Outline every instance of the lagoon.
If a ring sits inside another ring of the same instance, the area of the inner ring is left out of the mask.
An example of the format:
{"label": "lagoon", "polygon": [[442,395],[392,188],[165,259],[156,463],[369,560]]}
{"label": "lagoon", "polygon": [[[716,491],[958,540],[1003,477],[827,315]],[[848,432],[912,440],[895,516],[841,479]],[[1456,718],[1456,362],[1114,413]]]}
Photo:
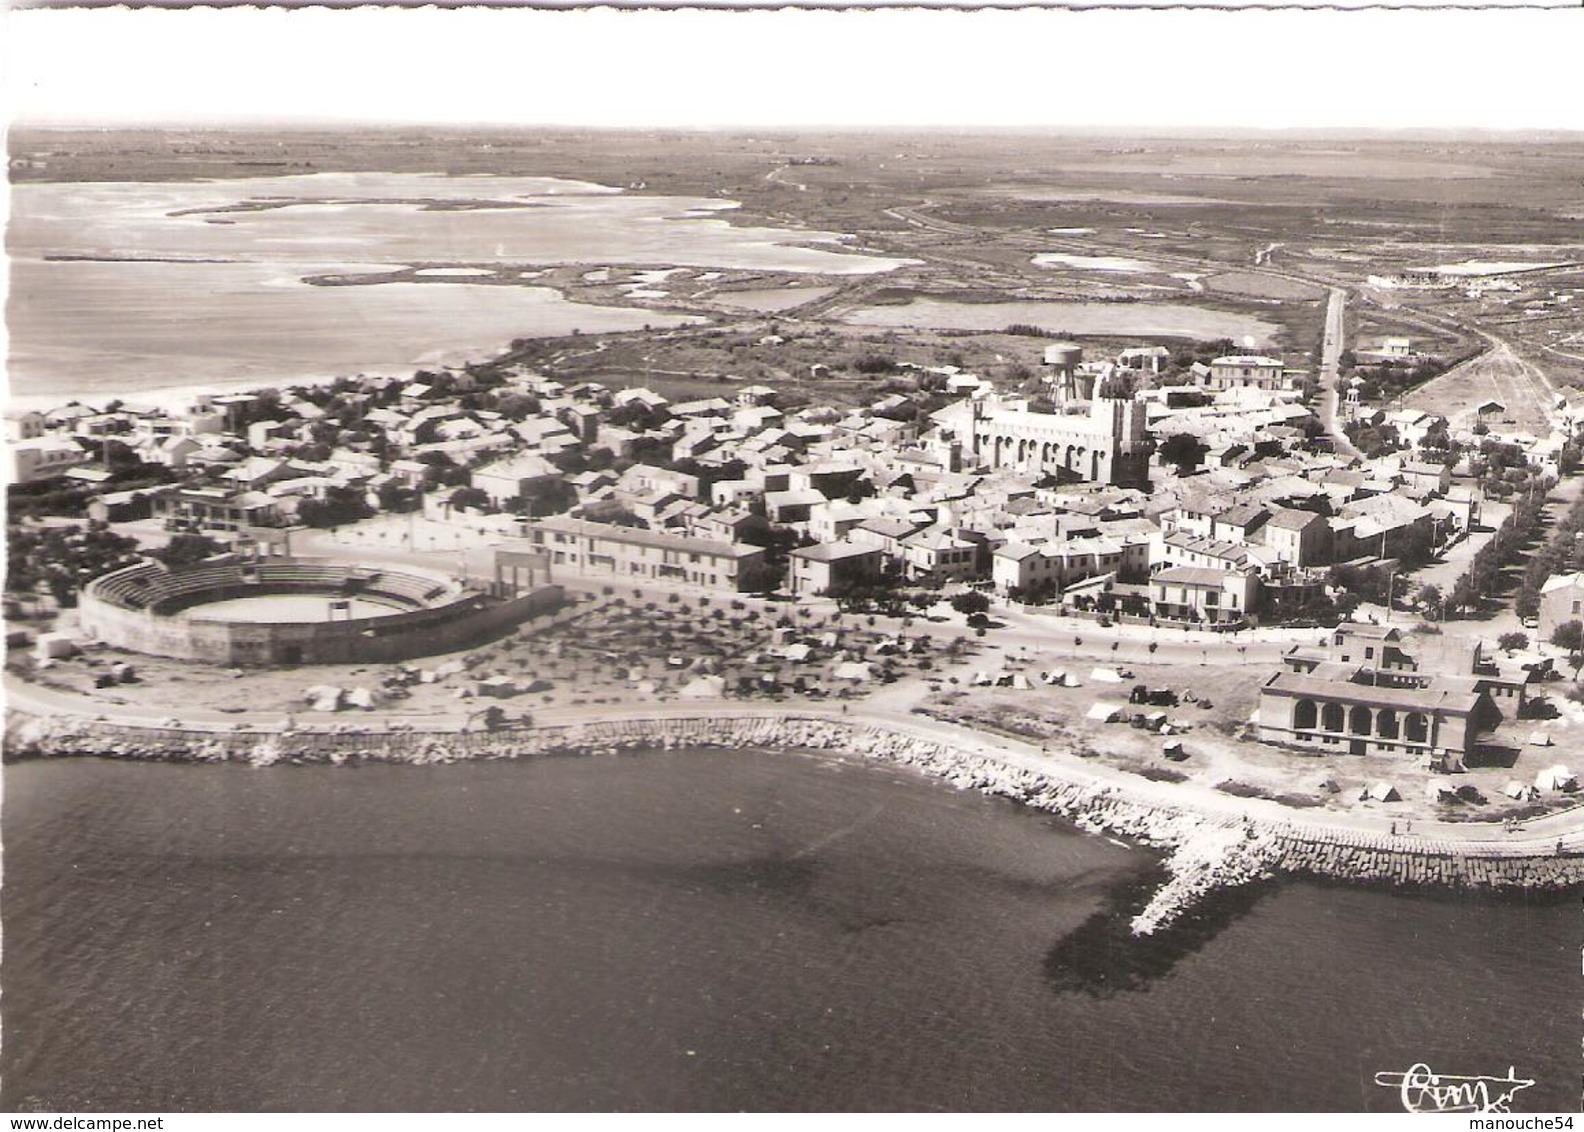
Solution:
{"label": "lagoon", "polygon": [[1250,338],[1256,346],[1266,346],[1281,328],[1258,317],[1180,303],[1029,301],[975,303],[917,297],[904,304],[867,307],[851,312],[842,320],[850,324],[879,327],[920,327],[936,329],[998,330],[1015,323],[1031,324],[1057,334],[1171,337],[1204,340],[1227,338],[1239,341]]}
{"label": "lagoon", "polygon": [[[300,176],[193,182],[14,185],[6,247],[12,263],[9,310],[11,392],[19,397],[126,396],[177,385],[232,388],[477,359],[516,337],[681,325],[683,317],[646,310],[571,304],[550,292],[474,281],[462,272],[506,264],[526,271],[561,264],[675,266],[841,275],[881,274],[902,265],[902,260],[845,252],[836,233],[733,225],[721,217],[736,207],[728,201],[645,195],[552,178],[329,173]],[[300,281],[313,274],[388,271],[408,267],[422,270],[426,281],[309,288]]]}

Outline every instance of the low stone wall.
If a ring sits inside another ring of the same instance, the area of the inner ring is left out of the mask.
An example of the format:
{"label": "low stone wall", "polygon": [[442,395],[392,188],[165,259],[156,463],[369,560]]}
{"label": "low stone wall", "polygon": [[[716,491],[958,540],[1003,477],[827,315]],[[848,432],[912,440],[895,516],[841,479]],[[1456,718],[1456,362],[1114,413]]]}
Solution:
{"label": "low stone wall", "polygon": [[359,731],[343,724],[336,731],[228,732],[123,726],[94,721],[17,717],[8,724],[7,758],[93,756],[156,760],[243,761],[262,767],[285,761],[340,764],[350,760],[423,764],[464,760],[614,754],[629,750],[699,747],[835,750],[911,767],[958,787],[1004,797],[1065,818],[1087,831],[1115,834],[1167,850],[1171,879],[1134,923],[1135,932],[1147,933],[1166,926],[1212,889],[1280,875],[1302,875],[1362,883],[1402,886],[1563,891],[1584,889],[1584,857],[1540,852],[1504,842],[1428,843],[1310,823],[1263,821],[1132,800],[1115,786],[1066,774],[1060,766],[1033,770],[891,726],[791,714],[722,717],[627,719],[490,731]]}

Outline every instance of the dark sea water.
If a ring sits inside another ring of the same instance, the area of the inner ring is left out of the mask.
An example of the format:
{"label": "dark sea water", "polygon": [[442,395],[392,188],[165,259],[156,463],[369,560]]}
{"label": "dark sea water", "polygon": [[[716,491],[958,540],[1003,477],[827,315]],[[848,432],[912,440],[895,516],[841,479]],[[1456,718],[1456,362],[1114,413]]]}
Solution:
{"label": "dark sea water", "polygon": [[1156,859],[1002,801],[956,792],[905,771],[809,756],[695,751],[416,768],[181,766],[81,760],[11,765],[4,772],[3,1105],[61,1110],[862,1109],[1076,1110],[1149,1109],[1393,1110],[1398,1100],[1371,1077],[1421,1061],[1443,1072],[1534,1077],[1514,1110],[1573,1109],[1579,1101],[1578,904],[1420,898],[1294,882],[1230,901],[1206,925],[1152,946],[1129,942],[1094,918],[1152,872]]}

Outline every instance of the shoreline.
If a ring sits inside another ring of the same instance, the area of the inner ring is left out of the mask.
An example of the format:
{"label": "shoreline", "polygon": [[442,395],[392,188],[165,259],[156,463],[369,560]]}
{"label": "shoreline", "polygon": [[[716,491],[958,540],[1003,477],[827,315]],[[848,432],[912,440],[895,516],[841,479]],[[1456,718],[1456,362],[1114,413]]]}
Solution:
{"label": "shoreline", "polygon": [[963,729],[908,725],[874,716],[777,711],[709,715],[702,707],[697,714],[547,723],[529,728],[494,730],[354,730],[342,723],[329,730],[230,730],[154,727],[12,712],[7,719],[6,761],[49,758],[100,757],[178,762],[245,762],[260,768],[283,762],[342,765],[372,762],[426,765],[467,760],[599,755],[692,747],[848,752],[877,763],[905,766],[958,789],[977,789],[1065,819],[1084,832],[1122,837],[1163,852],[1166,880],[1130,925],[1134,936],[1150,935],[1170,926],[1213,892],[1281,877],[1303,877],[1399,889],[1468,890],[1559,893],[1584,888],[1584,853],[1565,851],[1562,838],[1521,841],[1427,841],[1278,816],[1209,811],[1187,798],[1167,802],[1051,760],[1031,768],[995,738]]}

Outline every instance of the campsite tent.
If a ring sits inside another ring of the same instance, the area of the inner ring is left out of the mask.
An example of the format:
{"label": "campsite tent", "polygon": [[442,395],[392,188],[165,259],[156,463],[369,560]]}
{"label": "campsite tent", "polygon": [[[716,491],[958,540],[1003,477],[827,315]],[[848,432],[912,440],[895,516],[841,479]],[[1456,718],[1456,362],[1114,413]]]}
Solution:
{"label": "campsite tent", "polygon": [[1426,783],[1425,793],[1428,800],[1437,802],[1442,801],[1452,801],[1455,797],[1455,791],[1448,783],[1433,779]]}
{"label": "campsite tent", "polygon": [[1017,689],[1024,690],[1031,689],[1032,686],[1026,675],[1020,673],[1012,675],[1011,686]]}
{"label": "campsite tent", "polygon": [[344,690],[336,686],[328,685],[314,685],[305,690],[304,697],[308,702],[311,710],[319,712],[333,712],[339,710]]}
{"label": "campsite tent", "polygon": [[1163,742],[1163,755],[1167,758],[1174,761],[1183,761],[1187,756],[1181,741],[1173,739]]}
{"label": "campsite tent", "polygon": [[1366,797],[1374,801],[1385,802],[1401,800],[1400,795],[1394,786],[1384,781],[1379,781],[1367,788]]}
{"label": "campsite tent", "polygon": [[1091,679],[1098,682],[1113,683],[1121,683],[1123,678],[1115,668],[1097,667],[1091,670]]}
{"label": "campsite tent", "polygon": [[717,699],[724,697],[725,687],[725,678],[718,675],[704,675],[696,678],[684,685],[678,692],[679,698],[688,700]]}
{"label": "campsite tent", "polygon": [[1340,792],[1340,786],[1336,779],[1329,775],[1319,775],[1311,784],[1312,788],[1327,793],[1334,794]]}
{"label": "campsite tent", "polygon": [[1531,733],[1528,741],[1530,745],[1541,747],[1548,747],[1554,745],[1551,736],[1546,731],[1538,730]]}
{"label": "campsite tent", "polygon": [[1534,784],[1536,789],[1542,791],[1571,791],[1577,788],[1577,779],[1565,766],[1556,765],[1538,772]]}
{"label": "campsite tent", "polygon": [[1123,706],[1118,703],[1110,703],[1106,700],[1096,700],[1087,711],[1083,712],[1083,719],[1097,720],[1103,724],[1113,724],[1123,717]]}
{"label": "campsite tent", "polygon": [[1110,723],[1124,717],[1124,706],[1119,704],[1100,700],[1091,705],[1085,715],[1086,720]]}
{"label": "campsite tent", "polygon": [[864,683],[870,682],[872,678],[871,668],[868,662],[855,662],[839,663],[832,672],[832,679]]}
{"label": "campsite tent", "polygon": [[1514,779],[1508,781],[1502,788],[1502,792],[1505,796],[1517,800],[1530,800],[1536,795],[1535,788],[1518,780]]}

